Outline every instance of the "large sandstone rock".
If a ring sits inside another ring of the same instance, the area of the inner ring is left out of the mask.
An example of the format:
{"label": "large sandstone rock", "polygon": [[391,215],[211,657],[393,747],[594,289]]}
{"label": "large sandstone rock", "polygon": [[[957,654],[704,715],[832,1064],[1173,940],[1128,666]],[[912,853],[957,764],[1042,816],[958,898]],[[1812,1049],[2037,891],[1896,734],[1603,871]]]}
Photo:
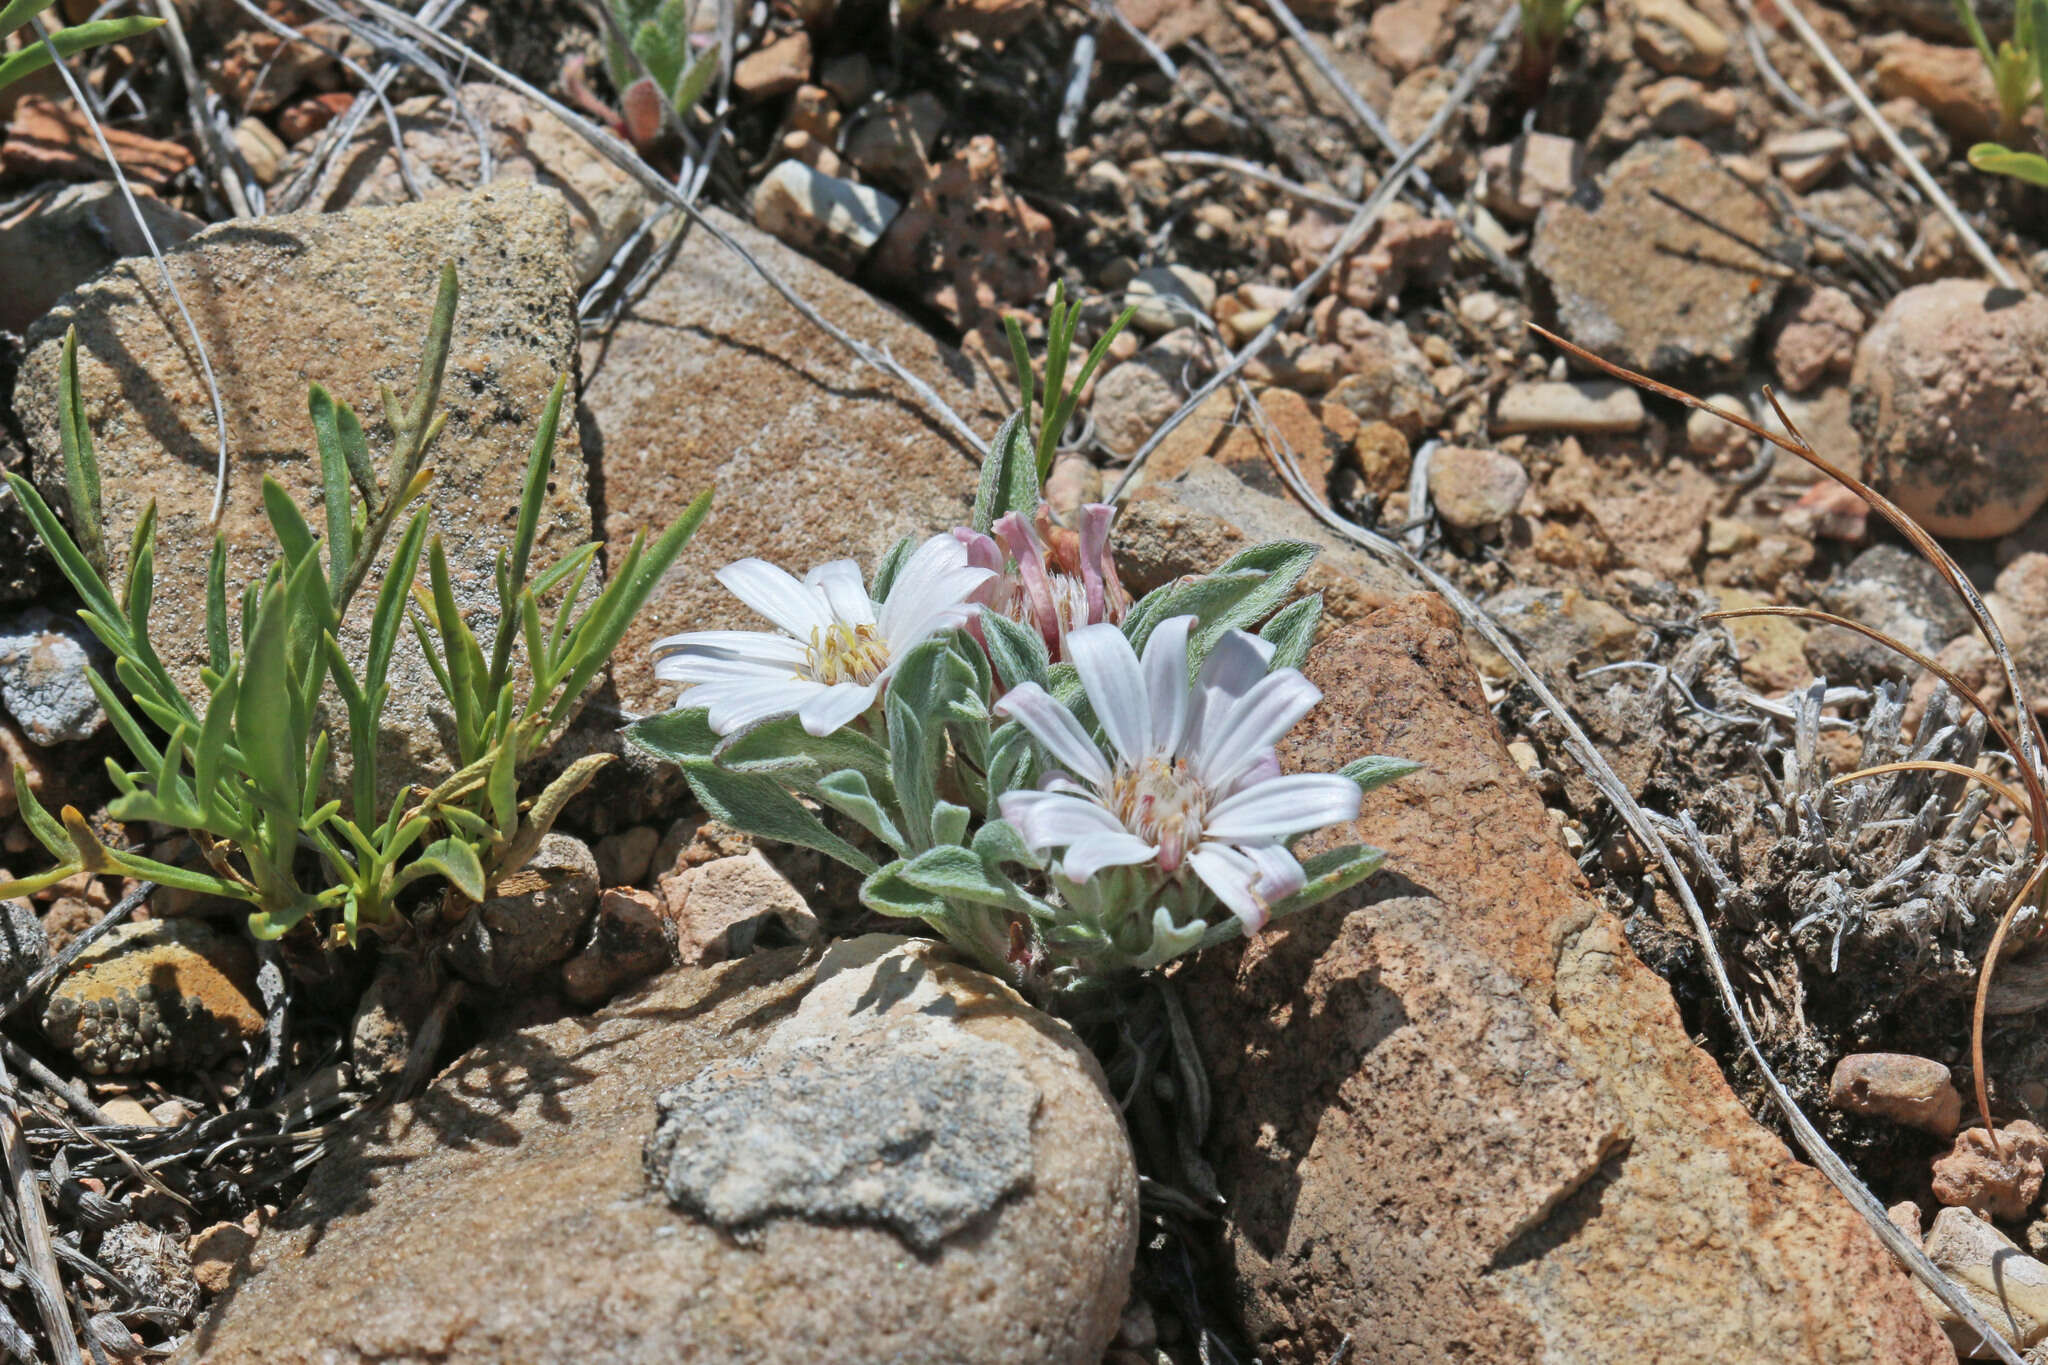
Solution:
{"label": "large sandstone rock", "polygon": [[1331,1359],[1347,1336],[1353,1360],[1626,1363],[1950,1361],[1950,1346],[1849,1204],[1744,1113],[1710,1058],[1690,1044],[1666,985],[1639,963],[1553,833],[1536,794],[1505,753],[1448,611],[1435,597],[1409,597],[1332,638],[1309,662],[1325,700],[1282,752],[1290,767],[1325,770],[1364,753],[1414,756],[1425,769],[1371,797],[1357,826],[1316,836],[1316,843],[1365,841],[1392,851],[1387,870],[1364,896],[1335,902],[1199,964],[1187,991],[1198,1041],[1213,1073],[1220,1185],[1232,1204],[1229,1244],[1243,1287],[1243,1318],[1262,1359],[1287,1364]]}
{"label": "large sandstone rock", "polygon": [[1597,182],[1597,192],[1549,204],[1536,224],[1531,254],[1545,319],[1567,339],[1621,365],[1661,376],[1701,378],[1734,375],[1744,368],[1753,339],[1776,299],[1782,267],[1732,239],[1729,232],[1772,249],[1782,241],[1765,201],[1716,166],[1714,155],[1696,141],[1680,138],[1641,144],[1617,161]]}
{"label": "large sandstone rock", "polygon": [[1865,437],[1874,481],[1908,513],[1935,534],[1974,538],[2003,535],[2023,525],[2048,499],[2048,295],[2022,294],[1973,281],[1945,280],[1908,289],[1894,298],[1857,347],[1851,383],[1855,422]]}
{"label": "large sandstone rock", "polygon": [[682,969],[596,1016],[530,1028],[480,1048],[358,1144],[319,1165],[305,1194],[257,1244],[248,1276],[179,1360],[214,1365],[432,1360],[448,1365],[508,1361],[1037,1362],[1095,1365],[1117,1327],[1138,1235],[1136,1178],[1121,1120],[1093,1059],[1073,1036],[987,977],[953,964],[930,945],[876,935],[840,944],[811,967],[794,948],[707,970]]}
{"label": "large sandstone rock", "polygon": [[[869,369],[807,321],[707,234],[698,233],[613,332],[586,352],[585,448],[597,477],[599,528],[615,560],[637,531],[661,526],[707,487],[714,490],[713,510],[674,571],[657,589],[619,649],[613,675],[624,705],[645,712],[671,704],[674,689],[655,684],[646,648],[657,637],[686,630],[766,627],[712,579],[715,568],[742,556],[761,556],[799,575],[832,558],[854,557],[866,572],[898,536],[935,533],[963,520],[971,505],[980,458],[888,377]],[[931,383],[961,415],[991,437],[1004,414],[994,385],[978,380],[959,356],[852,285],[753,228],[712,210],[713,218],[834,322],[879,346]]]}
{"label": "large sandstone rock", "polygon": [[[321,484],[307,409],[308,382],[317,380],[360,414],[379,462],[390,449],[377,384],[410,390],[443,262],[455,262],[463,284],[441,404],[449,424],[433,450],[435,528],[446,540],[458,603],[487,640],[495,607],[493,556],[511,540],[526,452],[555,378],[575,366],[576,319],[566,211],[557,193],[513,184],[401,208],[218,224],[165,256],[211,354],[229,424],[229,497],[220,528],[229,545],[229,601],[270,564],[276,546],[261,504],[262,477],[276,477],[318,528]],[[132,529],[152,498],[159,514],[153,635],[166,663],[197,704],[205,702],[197,674],[206,657],[204,596],[215,471],[215,430],[207,388],[155,266],[129,260],[69,297],[32,331],[15,398],[45,496],[62,494],[57,426],[57,372],[64,329],[78,328],[80,386],[102,469],[108,553],[124,562]],[[384,788],[453,770],[441,734],[453,724],[416,643],[402,635],[393,664],[379,763]],[[572,414],[566,413],[534,555],[541,568],[590,536],[590,519]],[[357,657],[366,643],[370,591],[353,608],[341,643]]]}
{"label": "large sandstone rock", "polygon": [[[491,139],[494,184],[528,180],[561,193],[569,207],[573,257],[578,288],[588,286],[653,209],[649,194],[549,111],[519,93],[488,82],[470,82],[458,87],[464,106]],[[398,105],[394,112],[413,175],[424,200],[463,194],[477,186],[481,168],[476,140],[444,94],[422,95]],[[374,116],[365,120],[349,145],[331,163],[310,203],[323,211],[406,204],[414,198],[401,172],[386,119]],[[296,173],[320,143],[310,138],[295,147],[285,173]]]}

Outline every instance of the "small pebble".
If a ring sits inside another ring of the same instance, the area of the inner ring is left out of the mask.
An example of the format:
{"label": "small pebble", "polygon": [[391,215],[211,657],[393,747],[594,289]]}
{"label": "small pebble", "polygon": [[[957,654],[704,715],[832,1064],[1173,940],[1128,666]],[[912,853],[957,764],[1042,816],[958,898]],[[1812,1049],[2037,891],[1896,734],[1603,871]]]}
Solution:
{"label": "small pebble", "polygon": [[1939,1062],[1905,1053],[1863,1053],[1844,1056],[1834,1070],[1830,1088],[1830,1104],[1838,1110],[1886,1119],[1945,1137],[1953,1136],[1961,1119],[1961,1097],[1951,1082],[1949,1069]]}
{"label": "small pebble", "polygon": [[1529,475],[1514,457],[1489,449],[1445,445],[1434,453],[1428,472],[1429,491],[1442,520],[1452,527],[1471,530],[1492,526],[1513,515],[1529,485]]}
{"label": "small pebble", "polygon": [[1582,434],[1618,434],[1636,431],[1645,421],[1645,409],[1634,387],[1613,380],[1516,383],[1508,387],[1498,402],[1491,429],[1496,436],[1522,432],[1562,432]]}
{"label": "small pebble", "polygon": [[1999,1130],[1999,1150],[1994,1154],[1989,1133],[1983,1128],[1970,1128],[1957,1135],[1952,1153],[1934,1161],[1932,1186],[1935,1197],[1946,1206],[1968,1208],[1984,1217],[2008,1221],[2023,1219],[2040,1195],[2044,1172],[2044,1155],[2048,1155],[2048,1136],[2030,1122],[2016,1119]]}

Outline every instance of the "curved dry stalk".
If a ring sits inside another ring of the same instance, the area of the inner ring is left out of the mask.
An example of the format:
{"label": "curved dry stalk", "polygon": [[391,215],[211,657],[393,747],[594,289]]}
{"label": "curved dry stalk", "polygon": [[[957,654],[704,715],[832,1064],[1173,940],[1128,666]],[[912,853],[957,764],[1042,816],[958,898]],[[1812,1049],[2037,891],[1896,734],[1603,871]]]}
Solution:
{"label": "curved dry stalk", "polygon": [[[1810,608],[1775,606],[1721,610],[1700,614],[1702,623],[1749,617],[1791,617],[1841,627],[1862,635],[1888,647],[1935,675],[1966,703],[1983,716],[1994,735],[2010,752],[2019,753],[2011,733],[1992,707],[1955,672],[1928,655],[1876,629],[1852,619]],[[2037,802],[2048,804],[2048,791],[2041,788],[2040,779],[2023,763],[2015,761],[2023,782],[2028,788],[2029,798],[2014,803],[2023,809],[2033,812]],[[2037,831],[2032,841],[2041,852],[2048,853],[2048,831]]]}
{"label": "curved dry stalk", "polygon": [[1941,760],[1913,760],[1882,764],[1839,775],[1829,780],[1829,786],[1836,786],[1859,779],[1905,771],[1937,771],[1976,780],[1989,788],[2020,810],[2027,806],[2026,798],[2008,785],[1976,769]]}
{"label": "curved dry stalk", "polygon": [[[1712,413],[1800,458],[1854,492],[1889,522],[1943,577],[1963,601],[1976,626],[1999,659],[2019,723],[2017,733],[2019,766],[2029,794],[2028,816],[2035,839],[2035,867],[2021,891],[2002,913],[1980,969],[1973,1012],[1971,1047],[1976,1099],[1995,1154],[2003,1156],[1990,1108],[1983,1059],[1983,1031],[1989,988],[1997,957],[2018,911],[2040,887],[2048,871],[2048,847],[2042,841],[2048,810],[2041,779],[2041,751],[2046,742],[2039,722],[2026,702],[2024,687],[2002,631],[1955,560],[1908,514],[1870,486],[1825,460],[1802,438],[1768,386],[1765,391],[1788,434],[1782,437],[1747,418],[1606,360],[1532,323],[1530,328],[1579,359],[1609,375],[1691,407]],[[1840,617],[1832,621],[1880,639],[1885,638]]]}
{"label": "curved dry stalk", "polygon": [[2042,748],[2048,743],[2025,701],[2025,690],[2001,631],[1972,584],[1950,555],[1910,516],[1876,490],[1819,455],[1797,432],[1767,386],[1765,392],[1791,434],[1790,438],[1771,431],[1752,420],[1602,358],[1532,323],[1525,325],[1573,356],[1617,379],[1721,418],[1800,458],[1853,491],[1884,518],[1932,564],[1964,602],[1977,627],[1998,656],[2018,715],[2022,718],[2017,752],[2025,767],[2040,772]]}

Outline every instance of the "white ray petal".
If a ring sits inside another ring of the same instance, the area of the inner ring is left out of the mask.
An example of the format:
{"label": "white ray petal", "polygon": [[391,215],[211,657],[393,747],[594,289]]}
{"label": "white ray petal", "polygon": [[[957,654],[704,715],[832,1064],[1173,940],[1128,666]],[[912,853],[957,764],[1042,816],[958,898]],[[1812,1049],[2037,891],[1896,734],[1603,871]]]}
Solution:
{"label": "white ray petal", "polygon": [[1127,638],[1117,626],[1103,623],[1075,629],[1066,636],[1066,655],[1076,667],[1101,727],[1125,763],[1135,765],[1154,753],[1152,719],[1145,675]]}
{"label": "white ray petal", "polygon": [[1208,731],[1228,713],[1232,701],[1246,693],[1267,674],[1275,647],[1248,633],[1234,630],[1225,633],[1205,661],[1192,688],[1180,753],[1189,757],[1206,747],[1211,737]]}
{"label": "white ray petal", "polygon": [[1075,776],[1101,790],[1111,781],[1111,770],[1098,749],[1071,713],[1036,683],[1025,683],[1007,693],[995,707],[997,714],[1018,719],[1054,760]]}
{"label": "white ray petal", "polygon": [[1321,699],[1321,691],[1294,669],[1284,669],[1267,675],[1219,714],[1214,707],[1207,713],[1202,747],[1189,756],[1196,775],[1211,790],[1224,790],[1244,767],[1256,761]]}
{"label": "white ray petal", "polygon": [[870,684],[842,683],[822,688],[800,707],[799,715],[806,732],[813,736],[820,737],[833,733],[862,715],[873,705],[881,685],[879,681]]}
{"label": "white ray petal", "polygon": [[811,591],[784,570],[759,558],[744,558],[717,570],[717,580],[749,607],[798,640],[808,640],[812,628],[830,625],[831,620],[821,596]]}
{"label": "white ray petal", "polygon": [[1115,816],[1098,803],[1079,796],[1053,792],[1028,790],[1004,793],[999,798],[999,807],[1003,818],[1015,827],[1022,841],[1036,853],[1067,846],[1093,835],[1125,832]]}
{"label": "white ray petal", "polygon": [[1295,834],[1357,818],[1362,796],[1357,783],[1335,774],[1298,774],[1273,778],[1226,799],[1211,810],[1204,822],[1204,837],[1232,843],[1284,839]]}
{"label": "white ray petal", "polygon": [[1080,883],[1090,880],[1103,867],[1130,865],[1147,861],[1157,853],[1157,846],[1126,832],[1092,834],[1071,844],[1061,857],[1061,875],[1071,882]]}
{"label": "white ray petal", "polygon": [[876,624],[875,606],[868,595],[857,564],[852,559],[841,559],[817,566],[807,573],[803,581],[806,588],[821,596],[836,620],[846,625]]}
{"label": "white ray petal", "polygon": [[1257,894],[1254,884],[1258,877],[1258,868],[1244,855],[1221,844],[1206,843],[1189,855],[1188,862],[1203,883],[1244,924],[1247,935],[1264,927],[1269,911],[1267,903]]}
{"label": "white ray petal", "polygon": [[1151,753],[1173,755],[1180,745],[1189,708],[1190,690],[1187,663],[1187,638],[1197,619],[1189,614],[1159,623],[1148,640],[1142,662],[1151,720]]}
{"label": "white ray petal", "polygon": [[715,657],[736,660],[752,660],[796,666],[803,663],[806,655],[806,644],[787,636],[765,632],[728,630],[691,632],[657,639],[649,648],[657,658],[682,652],[700,657]]}
{"label": "white ray petal", "polygon": [[964,623],[969,613],[963,604],[967,596],[993,576],[989,570],[970,567],[966,547],[948,533],[930,537],[914,551],[901,568],[885,602],[880,607],[878,625],[893,654],[901,654],[937,629]]}

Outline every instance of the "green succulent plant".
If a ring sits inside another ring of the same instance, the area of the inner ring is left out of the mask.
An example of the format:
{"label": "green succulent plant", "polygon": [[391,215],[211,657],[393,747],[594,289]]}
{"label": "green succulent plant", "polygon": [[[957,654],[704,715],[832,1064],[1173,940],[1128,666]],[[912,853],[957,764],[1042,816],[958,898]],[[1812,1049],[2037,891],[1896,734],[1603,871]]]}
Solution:
{"label": "green succulent plant", "polygon": [[2039,98],[2048,113],[2048,0],[2016,0],[2013,36],[1993,48],[1970,0],[1955,0],[1956,11],[1983,60],[1995,89],[1999,110],[1999,141],[1974,144],[1966,154],[1971,165],[1978,170],[2011,177],[2033,185],[2048,187],[2048,158],[2020,146],[2028,136],[2024,121],[2030,107]]}
{"label": "green succulent plant", "polygon": [[[207,579],[205,705],[194,707],[171,676],[151,638],[156,519],[153,500],[136,526],[120,591],[109,586],[100,512],[100,476],[78,387],[76,329],[63,341],[58,421],[70,530],[29,481],[10,473],[5,480],[83,603],[80,617],[112,654],[114,679],[88,678],[136,768],[108,760],[114,820],[155,822],[191,833],[205,868],[175,865],[107,845],[74,807],[52,817],[15,772],[23,819],[58,865],[33,877],[0,883],[0,898],[27,894],[80,872],[126,875],[247,903],[254,934],[273,939],[314,916],[339,943],[394,920],[405,888],[434,877],[472,903],[530,858],[559,813],[610,756],[582,758],[531,799],[521,799],[517,773],[564,721],[709,508],[707,493],[651,541],[638,536],[587,605],[579,606],[598,548],[586,543],[538,574],[531,562],[566,386],[556,382],[529,453],[512,543],[496,555],[497,630],[487,651],[458,611],[442,541],[430,532],[431,451],[446,419],[436,411],[459,293],[453,266],[445,267],[411,398],[382,391],[392,442],[380,478],[357,414],[315,383],[308,400],[323,485],[323,534],[317,534],[281,485],[266,476],[261,495],[279,555],[241,595],[238,621],[229,620],[225,541],[216,536]],[[446,781],[379,802],[377,743],[393,651],[410,626],[453,713],[455,738]],[[352,774],[346,795],[326,795],[334,741],[319,704],[330,682],[341,701]],[[358,670],[337,643],[352,605],[371,599],[367,645]]]}

